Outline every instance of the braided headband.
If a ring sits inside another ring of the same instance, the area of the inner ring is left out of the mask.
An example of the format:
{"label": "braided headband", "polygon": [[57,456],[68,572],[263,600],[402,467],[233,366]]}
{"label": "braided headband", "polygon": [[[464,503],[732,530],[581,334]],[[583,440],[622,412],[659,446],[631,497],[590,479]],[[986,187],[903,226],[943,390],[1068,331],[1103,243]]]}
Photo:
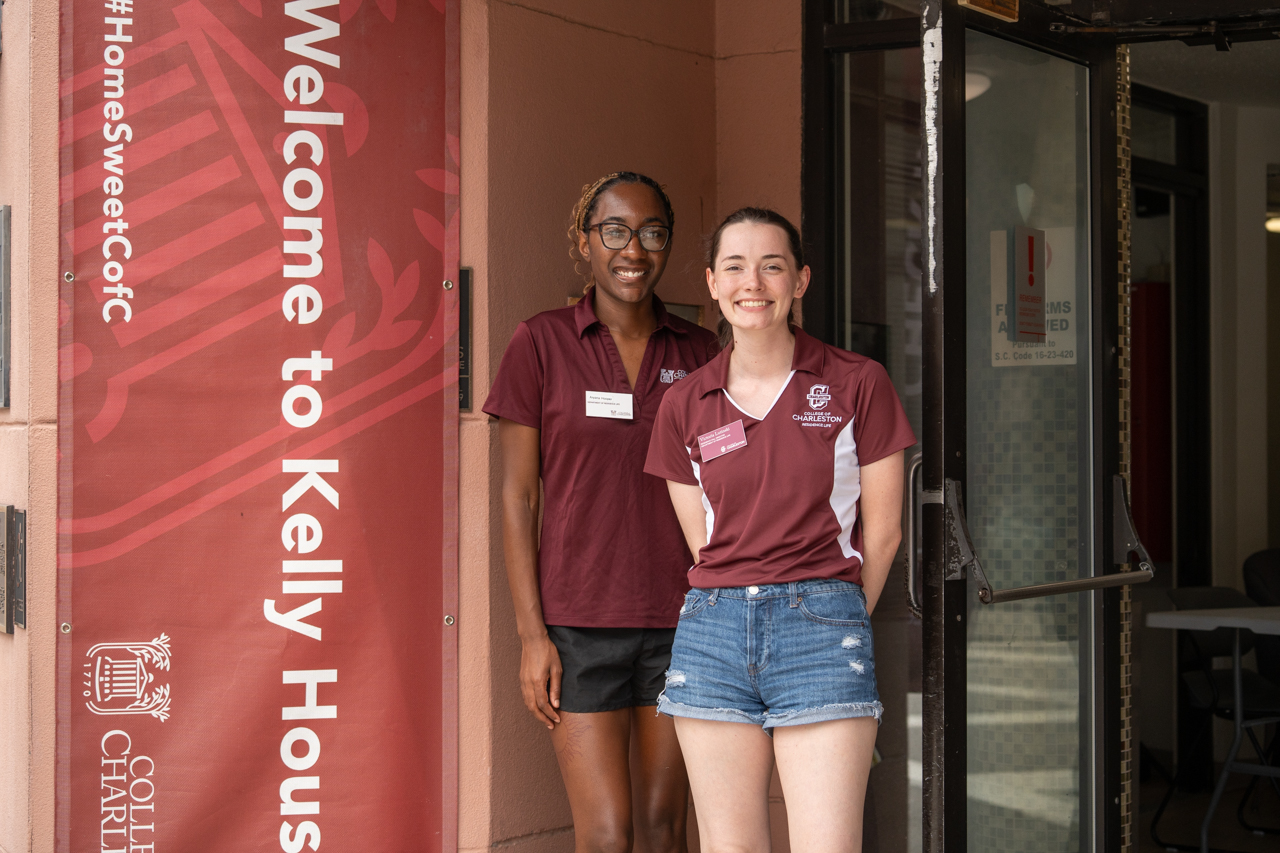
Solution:
{"label": "braided headband", "polygon": [[583,191],[576,217],[576,227],[579,232],[584,231],[585,216],[601,186],[610,181],[620,176],[622,172],[615,172],[604,176],[593,183],[588,185],[584,185]]}

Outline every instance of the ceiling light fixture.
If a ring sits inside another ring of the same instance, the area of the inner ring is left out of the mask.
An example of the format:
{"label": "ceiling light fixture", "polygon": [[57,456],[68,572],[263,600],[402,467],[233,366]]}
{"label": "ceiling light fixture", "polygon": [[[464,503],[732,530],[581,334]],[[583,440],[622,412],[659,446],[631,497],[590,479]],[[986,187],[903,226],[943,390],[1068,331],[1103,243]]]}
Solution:
{"label": "ceiling light fixture", "polygon": [[986,74],[979,72],[965,72],[965,102],[971,101],[985,93],[991,86],[991,78]]}

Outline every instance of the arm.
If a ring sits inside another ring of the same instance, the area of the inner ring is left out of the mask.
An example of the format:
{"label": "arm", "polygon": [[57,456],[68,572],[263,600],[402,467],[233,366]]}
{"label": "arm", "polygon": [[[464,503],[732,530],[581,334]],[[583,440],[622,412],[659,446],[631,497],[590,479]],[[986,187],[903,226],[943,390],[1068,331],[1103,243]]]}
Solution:
{"label": "arm", "polygon": [[706,512],[702,502],[703,493],[700,487],[667,480],[669,493],[681,528],[695,563],[699,560],[700,549],[707,544],[706,521]]}
{"label": "arm", "polygon": [[861,577],[869,614],[875,609],[901,541],[901,525],[903,486],[903,450],[860,468],[861,493],[859,499],[859,515],[862,527],[864,550]]}
{"label": "arm", "polygon": [[540,430],[504,418],[498,421],[502,460],[502,519],[505,562],[514,605],[518,632],[522,643],[520,685],[525,704],[537,720],[550,728],[560,721],[558,713],[562,669],[557,650],[548,637],[541,606],[537,561],[538,541],[540,462]]}

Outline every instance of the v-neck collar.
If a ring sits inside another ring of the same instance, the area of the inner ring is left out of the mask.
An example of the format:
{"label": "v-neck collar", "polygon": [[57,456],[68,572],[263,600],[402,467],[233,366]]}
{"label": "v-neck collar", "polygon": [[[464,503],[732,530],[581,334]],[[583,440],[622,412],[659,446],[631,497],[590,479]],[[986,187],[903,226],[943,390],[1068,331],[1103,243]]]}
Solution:
{"label": "v-neck collar", "polygon": [[732,398],[726,388],[721,389],[726,399],[736,408],[741,412],[756,421],[763,421],[772,410],[786,390],[797,371],[793,369],[789,374],[763,415],[758,417],[748,412]]}
{"label": "v-neck collar", "polygon": [[797,372],[805,372],[821,377],[825,362],[825,350],[823,344],[810,336],[798,327],[792,327],[795,341],[791,371],[765,413],[759,418],[749,413],[732,398],[727,389],[731,354],[734,347],[732,343],[704,368],[709,374],[708,379],[713,380],[706,384],[700,395],[704,397],[717,390],[722,391],[726,399],[741,412],[756,421],[762,421],[775,406]]}
{"label": "v-neck collar", "polygon": [[[806,372],[820,377],[825,367],[825,349],[822,343],[797,327],[791,327],[795,338],[792,365],[792,375],[796,372]],[[703,397],[717,390],[727,391],[730,357],[735,345],[731,342],[728,347],[723,350],[703,369],[707,374],[707,381],[699,395]]]}
{"label": "v-neck collar", "polygon": [[599,319],[594,310],[594,288],[589,288],[585,296],[574,305],[575,326],[580,339],[591,329],[600,337],[600,345],[604,348],[617,390],[623,393],[630,393],[638,406],[649,385],[655,362],[660,358],[656,348],[662,346],[661,335],[663,329],[681,335],[688,335],[687,330],[680,328],[671,322],[671,316],[659,298],[654,294],[653,301],[656,324],[654,331],[647,340],[634,385],[629,383],[621,353],[607,326]]}

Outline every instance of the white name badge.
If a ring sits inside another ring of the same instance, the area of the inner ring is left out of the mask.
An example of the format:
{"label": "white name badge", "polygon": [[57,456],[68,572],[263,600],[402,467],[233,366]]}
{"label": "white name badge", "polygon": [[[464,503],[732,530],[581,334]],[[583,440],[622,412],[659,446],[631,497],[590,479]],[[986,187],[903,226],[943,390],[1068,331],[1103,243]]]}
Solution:
{"label": "white name badge", "polygon": [[626,393],[586,391],[586,416],[629,420],[633,420],[633,394]]}

